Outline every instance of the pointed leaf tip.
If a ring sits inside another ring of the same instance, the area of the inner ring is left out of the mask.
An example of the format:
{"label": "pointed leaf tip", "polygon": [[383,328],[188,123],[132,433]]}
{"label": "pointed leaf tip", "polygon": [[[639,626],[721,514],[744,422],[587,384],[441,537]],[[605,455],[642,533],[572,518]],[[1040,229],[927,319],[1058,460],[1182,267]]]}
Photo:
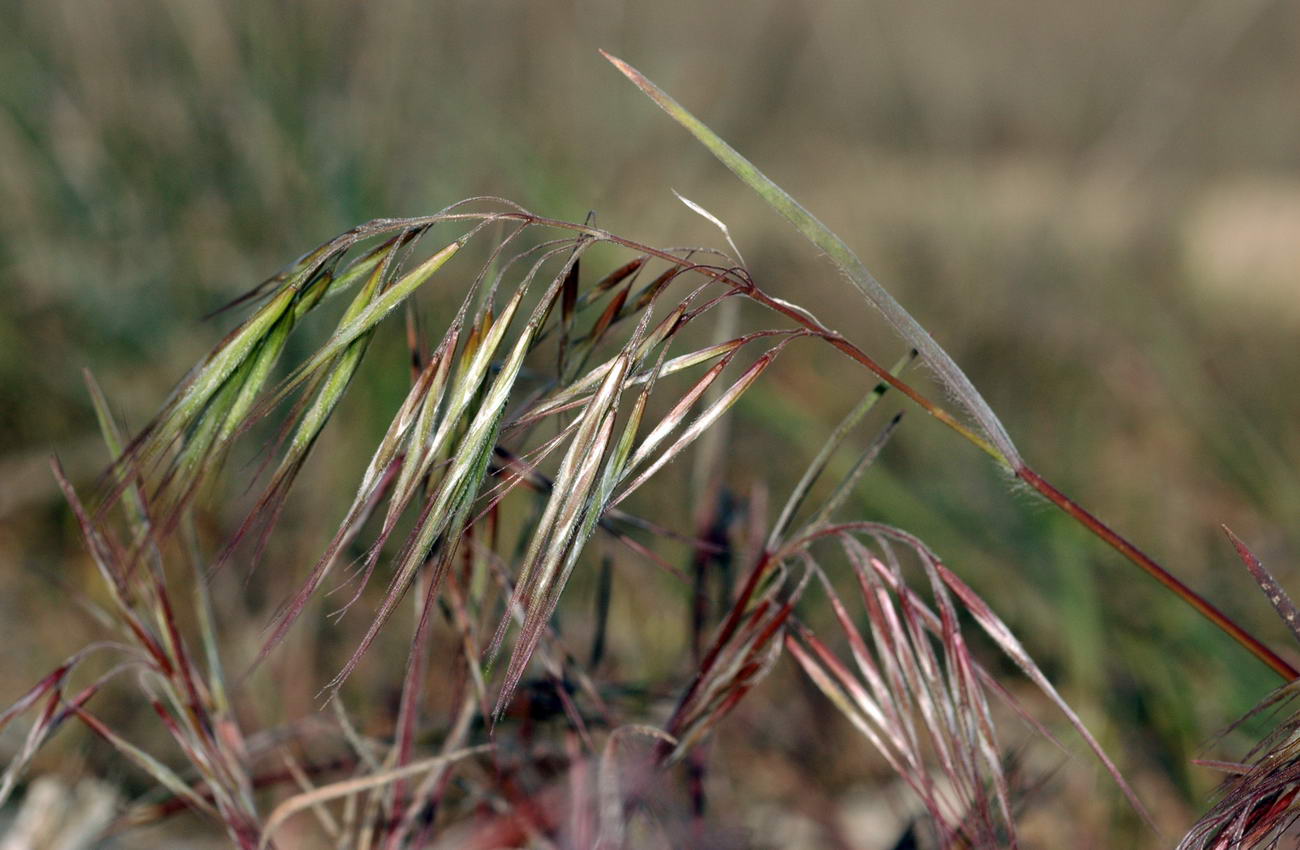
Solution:
{"label": "pointed leaf tip", "polygon": [[870,272],[848,245],[793,197],[670,95],[625,62],[602,51],[603,55],[657,105],[693,136],[744,183],[834,263],[865,298],[921,356],[944,385],[982,429],[987,441],[957,426],[958,431],[1009,469],[1018,470],[1025,466],[1020,453],[993,410],[952,358]]}
{"label": "pointed leaf tip", "polygon": [[1240,538],[1235,535],[1225,524],[1220,526],[1236,550],[1238,555],[1274,608],[1300,642],[1300,613],[1283,587]]}

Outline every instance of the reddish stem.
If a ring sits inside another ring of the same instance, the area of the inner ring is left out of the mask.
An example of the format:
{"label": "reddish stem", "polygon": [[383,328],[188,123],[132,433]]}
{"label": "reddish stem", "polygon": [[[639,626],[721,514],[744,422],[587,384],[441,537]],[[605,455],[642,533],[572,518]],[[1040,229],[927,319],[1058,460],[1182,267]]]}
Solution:
{"label": "reddish stem", "polygon": [[[1165,586],[1289,682],[1300,678],[1300,672],[1233,621],[1225,614],[1171,574],[1150,557],[1057,489],[1028,466],[1022,465],[1012,471],[1059,508]],[[699,269],[702,273],[711,274],[720,281],[741,289],[752,299],[785,316],[819,336],[843,353],[860,363],[943,423],[1006,467],[1012,467],[1007,458],[980,435],[893,374],[847,339],[822,325],[809,315],[767,295],[751,283],[735,281],[727,272]],[[589,233],[600,236],[679,265],[689,265],[687,260],[593,229]],[[532,217],[533,222],[547,226],[559,226],[577,230],[587,230],[552,220]],[[714,658],[707,656],[699,677],[692,683],[692,692]],[[760,569],[750,579],[756,579]]]}
{"label": "reddish stem", "polygon": [[1300,677],[1300,672],[1253,636],[1240,627],[1225,614],[1170,573],[1142,551],[1067,496],[1029,467],[1023,466],[1015,472],[1018,477],[1036,490],[1054,504],[1169,589],[1289,682]]}
{"label": "reddish stem", "polygon": [[[378,220],[350,231],[346,238],[354,242],[400,226],[431,225],[437,221],[463,221],[514,220],[529,224],[566,230],[609,241],[681,267],[690,267],[746,294],[750,298],[801,325],[865,367],[1011,471],[1094,534],[1103,540],[1140,568],[1146,571],[1288,681],[1300,679],[1299,672],[1140,550],[1065,495],[1027,466],[1014,467],[1008,459],[982,436],[883,367],[854,344],[797,308],[765,294],[747,278],[734,274],[735,269],[706,268],[675,255],[593,227],[543,217],[521,210],[503,213],[451,213],[420,219],[398,221]],[[692,694],[716,658],[716,653],[723,641],[719,640],[704,660],[677,713]],[[758,564],[740,598],[743,606],[768,562],[764,558]],[[739,621],[735,610],[724,626],[724,634]]]}

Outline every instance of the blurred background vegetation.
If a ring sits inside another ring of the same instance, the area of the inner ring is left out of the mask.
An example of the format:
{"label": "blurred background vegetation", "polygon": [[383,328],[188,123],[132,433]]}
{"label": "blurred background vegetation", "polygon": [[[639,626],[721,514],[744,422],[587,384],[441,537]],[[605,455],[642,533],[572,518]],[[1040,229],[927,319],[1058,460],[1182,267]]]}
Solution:
{"label": "blurred background vegetation", "polygon": [[[1037,468],[1291,658],[1298,654],[1218,530],[1228,523],[1293,592],[1300,587],[1300,108],[1300,4],[1275,2],[903,2],[484,2],[255,3],[194,1],[4,0],[0,45],[0,579],[0,702],[7,703],[100,629],[67,598],[93,575],[45,461],[56,451],[84,487],[106,462],[80,372],[89,366],[131,428],[143,424],[178,378],[226,331],[231,317],[202,318],[320,241],[369,218],[428,213],[470,194],[504,195],[545,216],[582,219],[654,245],[716,243],[717,232],[671,197],[672,186],[724,219],[764,288],[804,305],[886,363],[902,350],[830,267],[596,55],[597,46],[630,60],[681,100],[833,227],[964,366]],[[916,532],[996,607],[1109,747],[1170,836],[1185,830],[1218,780],[1189,759],[1276,684],[1267,670],[1062,516],[1008,487],[983,456],[915,414],[862,485],[860,513]],[[760,844],[879,847],[862,819],[883,772],[864,742],[824,718],[816,693],[759,688],[718,742],[717,795]],[[763,480],[779,502],[833,424],[870,383],[848,363],[810,347],[785,359],[737,409],[727,482],[741,493]],[[1041,846],[1152,846],[1163,841],[1138,826],[1082,756],[1054,771],[1023,817]],[[243,594],[245,646],[327,537],[364,450],[337,439],[326,447],[338,464],[311,464],[316,504],[299,507],[289,541]],[[615,634],[624,662],[682,674],[688,611],[683,590],[656,573],[615,600],[615,622],[645,595],[666,603],[655,618],[624,617]],[[392,373],[355,389],[339,430],[381,428],[404,387],[399,340],[372,355]],[[71,728],[36,770],[123,777],[111,754]],[[323,636],[286,704],[306,712],[348,640]],[[671,497],[686,471],[665,482],[664,519],[689,528],[689,504]],[[592,594],[580,579],[560,613],[580,620]],[[1242,756],[1248,733],[1209,748],[1211,759]],[[421,307],[432,325],[442,316],[436,294]]]}

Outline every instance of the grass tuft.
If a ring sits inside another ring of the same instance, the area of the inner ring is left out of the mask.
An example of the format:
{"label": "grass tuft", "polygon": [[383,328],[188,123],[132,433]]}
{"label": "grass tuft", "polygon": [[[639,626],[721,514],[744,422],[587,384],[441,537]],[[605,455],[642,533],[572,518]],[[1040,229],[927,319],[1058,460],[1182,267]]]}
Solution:
{"label": "grass tuft", "polygon": [[[1003,742],[994,705],[1006,704],[1050,739],[967,638],[971,623],[1064,716],[1140,815],[1151,821],[1127,780],[1004,622],[960,575],[912,533],[843,513],[902,421],[894,412],[859,446],[855,435],[891,390],[945,424],[1162,583],[1289,680],[1293,667],[1028,466],[992,410],[949,356],[824,225],[634,68],[606,57],[819,247],[896,329],[910,350],[890,369],[802,308],[761,289],[722,222],[691,200],[682,202],[718,227],[732,252],[657,248],[593,226],[545,218],[499,198],[470,198],[427,217],[373,220],[322,244],[236,301],[250,313],[189,372],[145,427],[126,440],[94,380],[87,380],[111,464],[86,504],[56,460],[53,471],[103,586],[110,637],[73,655],[0,714],[0,728],[29,716],[25,741],[0,778],[0,803],[12,793],[41,746],[70,718],[80,722],[158,789],[122,820],[129,825],[188,809],[247,850],[271,848],[289,819],[336,848],[451,846],[628,846],[650,832],[673,844],[707,844],[709,741],[777,673],[784,657],[862,736],[919,800],[940,847],[1018,847],[1017,816],[1029,786]],[[274,571],[292,582],[248,658],[231,642],[219,584],[232,569],[251,583],[303,482],[354,388],[397,309],[406,311],[403,374],[410,380],[309,563],[279,558]],[[718,434],[780,357],[794,348],[830,348],[865,369],[854,407],[824,442],[769,523],[761,484],[749,500],[735,498],[715,474],[723,449],[695,444]],[[1296,715],[1256,749],[1184,847],[1224,847],[1278,839],[1294,822]],[[648,682],[606,634],[620,589],[688,575],[675,562],[684,546],[692,561],[688,651],[662,680]],[[287,717],[259,700],[268,662],[284,662],[288,640],[313,629],[344,645],[347,658],[317,694],[332,712]],[[694,534],[645,513],[644,489],[675,486],[666,470],[687,457],[700,463]],[[106,692],[148,708],[171,747],[159,753],[109,725]],[[571,583],[598,562],[597,627],[590,637],[564,622],[562,604]],[[926,363],[976,426],[972,429],[903,379],[914,359]],[[1298,637],[1295,606],[1243,543],[1231,537],[1244,563]],[[426,322],[413,305],[432,281],[460,296],[440,321]],[[237,491],[253,494],[233,534],[213,533],[212,506],[241,505]],[[328,626],[315,615],[338,572],[345,590]],[[113,655],[114,665],[72,690],[90,656]],[[310,327],[351,292],[322,339]],[[835,456],[854,448],[838,481],[823,483]],[[650,739],[649,752],[620,761],[632,736]],[[616,261],[592,281],[592,270],[612,252]],[[920,569],[915,588],[898,550]],[[1294,693],[1289,684],[1265,704],[1280,704]]]}

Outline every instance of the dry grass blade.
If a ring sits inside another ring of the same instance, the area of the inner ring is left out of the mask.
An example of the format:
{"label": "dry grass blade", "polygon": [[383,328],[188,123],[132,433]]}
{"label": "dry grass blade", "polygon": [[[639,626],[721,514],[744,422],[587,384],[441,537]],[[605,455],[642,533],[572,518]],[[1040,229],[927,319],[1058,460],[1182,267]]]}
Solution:
{"label": "dry grass blade", "polygon": [[41,745],[53,729],[57,709],[61,701],[58,685],[67,671],[61,667],[52,674],[5,712],[0,728],[10,719],[30,707],[35,700],[49,693],[45,705],[39,716],[34,720],[22,745],[12,758],[0,778],[0,807],[6,802],[16,786],[19,778]]}
{"label": "dry grass blade", "polygon": [[75,713],[83,722],[120,752],[130,761],[138,766],[169,791],[186,802],[193,810],[219,821],[221,817],[217,810],[173,771],[141,749],[128,742],[105,725],[101,720],[79,708],[74,708]]}
{"label": "dry grass blade", "polygon": [[[294,781],[303,793],[309,793],[315,790],[315,786],[296,758],[287,752],[282,754],[282,760],[286,769],[292,776]],[[341,831],[337,821],[325,806],[323,801],[311,806],[313,814],[326,835],[337,840],[341,837]]]}
{"label": "dry grass blade", "polygon": [[58,688],[76,663],[75,656],[52,671],[0,714],[0,732],[15,718],[25,712],[44,696]]}
{"label": "dry grass blade", "polygon": [[492,751],[495,747],[489,744],[462,749],[451,753],[417,761],[400,768],[382,771],[366,776],[336,782],[294,796],[280,803],[266,819],[258,847],[263,848],[269,846],[273,835],[292,817],[300,812],[340,798],[350,797],[407,778],[419,775],[465,759]]}

